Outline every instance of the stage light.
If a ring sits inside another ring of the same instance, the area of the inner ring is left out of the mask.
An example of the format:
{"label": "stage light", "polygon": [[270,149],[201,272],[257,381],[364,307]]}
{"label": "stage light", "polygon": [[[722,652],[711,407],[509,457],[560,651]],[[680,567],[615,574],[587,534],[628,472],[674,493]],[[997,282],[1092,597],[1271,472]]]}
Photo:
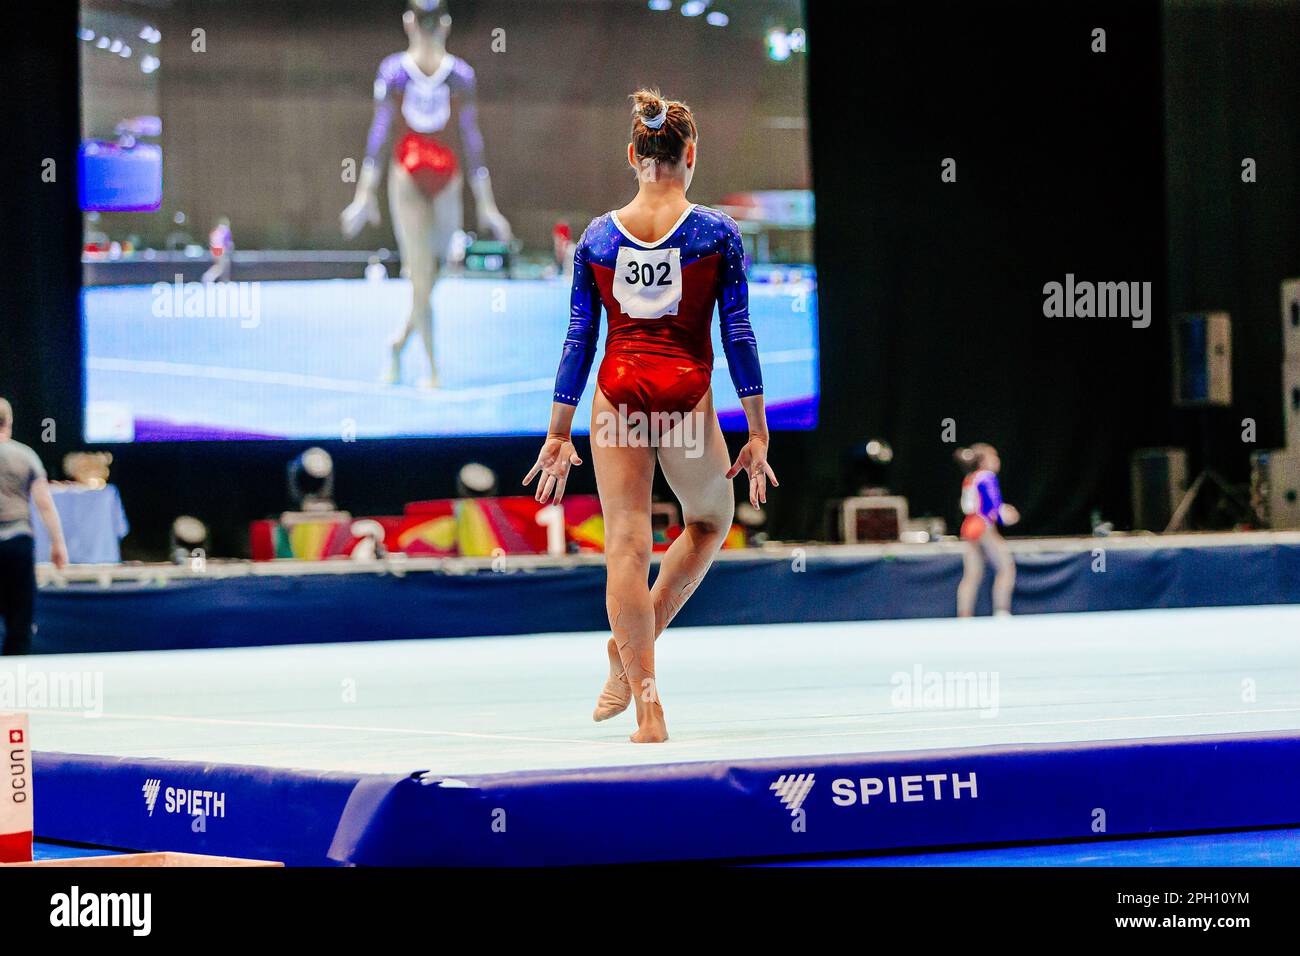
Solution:
{"label": "stage light", "polygon": [[83,42],[90,42],[96,40],[96,34],[93,30],[86,28],[80,28],[77,35]]}
{"label": "stage light", "polygon": [[351,559],[357,561],[384,559],[388,553],[385,544],[385,530],[382,524],[372,519],[360,519],[352,523],[350,527],[351,532],[354,537],[360,539],[354,547],[350,555]]}
{"label": "stage light", "polygon": [[735,507],[735,521],[748,530],[753,531],[763,526],[767,520],[767,514],[762,509],[756,508],[746,502],[742,502]]}
{"label": "stage light", "polygon": [[725,13],[721,11],[713,11],[708,13],[706,20],[710,25],[717,27],[726,27],[729,23],[729,16]]}
{"label": "stage light", "polygon": [[494,495],[497,489],[497,477],[494,471],[481,463],[471,462],[461,468],[457,477],[457,484],[458,496],[465,498],[484,497]]}
{"label": "stage light", "polygon": [[768,31],[767,38],[768,57],[777,62],[783,62],[790,58],[791,52],[790,36],[783,30],[774,28]]}
{"label": "stage light", "polygon": [[142,58],[140,66],[142,71],[146,74],[150,74],[156,71],[160,65],[160,60],[156,57],[151,55],[147,55]]}
{"label": "stage light", "polygon": [[313,447],[304,451],[289,463],[287,473],[289,496],[295,507],[304,511],[329,511],[334,509],[334,503],[332,499],[334,478],[332,457],[323,448]]}
{"label": "stage light", "polygon": [[686,17],[697,17],[704,13],[710,5],[711,0],[686,0],[681,7],[681,14]]}
{"label": "stage light", "polygon": [[891,462],[893,458],[893,454],[892,447],[887,443],[878,439],[873,439],[868,441],[864,447],[865,453],[868,459],[879,464],[887,464]]}
{"label": "stage light", "polygon": [[181,565],[197,561],[202,563],[206,558],[208,531],[206,525],[198,518],[188,515],[183,515],[175,518],[170,530],[170,551],[173,563]]}
{"label": "stage light", "polygon": [[852,446],[847,453],[849,485],[854,495],[888,495],[889,474],[894,455],[892,448],[885,440],[873,438]]}
{"label": "stage light", "polygon": [[672,0],[649,0],[648,6],[650,10],[658,12],[668,11],[672,9]]}
{"label": "stage light", "polygon": [[101,36],[95,44],[97,49],[105,49],[109,48],[111,41],[109,37],[105,36]]}

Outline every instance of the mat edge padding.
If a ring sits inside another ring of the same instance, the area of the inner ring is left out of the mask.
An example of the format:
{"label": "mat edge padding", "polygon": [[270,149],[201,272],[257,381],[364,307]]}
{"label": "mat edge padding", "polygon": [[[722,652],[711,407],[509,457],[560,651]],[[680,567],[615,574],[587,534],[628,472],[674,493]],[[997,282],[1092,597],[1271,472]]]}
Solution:
{"label": "mat edge padding", "polygon": [[[282,860],[291,865],[567,865],[772,857],[995,843],[1066,840],[1300,823],[1300,735],[1273,732],[780,758],[469,775],[352,773],[168,760],[38,752],[35,757],[36,832],[39,838],[97,845]],[[146,784],[158,782],[153,814],[149,814]],[[179,794],[198,792],[184,805]]]}

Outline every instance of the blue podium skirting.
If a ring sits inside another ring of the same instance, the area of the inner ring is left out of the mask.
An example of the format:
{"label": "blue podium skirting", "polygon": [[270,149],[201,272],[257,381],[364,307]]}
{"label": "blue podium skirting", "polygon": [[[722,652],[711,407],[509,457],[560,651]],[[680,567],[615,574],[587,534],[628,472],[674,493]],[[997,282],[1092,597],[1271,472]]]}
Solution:
{"label": "blue podium skirting", "polygon": [[[397,574],[373,572],[191,577],[101,585],[88,582],[43,587],[38,598],[36,653],[164,649],[521,634],[559,625],[570,631],[605,630],[604,567],[588,563],[551,567],[458,574],[423,569]],[[849,621],[953,616],[961,564],[959,552],[918,548],[915,554],[864,556],[818,547],[806,552],[721,558],[674,623],[681,626]],[[1300,544],[1289,542],[1193,547],[1111,547],[1100,556],[1089,549],[1018,553],[1014,611],[1021,614],[1078,611],[1300,603]],[[987,580],[977,613],[991,611]]]}
{"label": "blue podium skirting", "polygon": [[575,865],[677,860],[733,859],[1007,842],[1097,839],[1114,835],[1300,824],[1300,736],[1255,734],[808,757],[580,770],[507,773],[451,779],[424,773],[397,775],[311,772],[246,766],[37,753],[36,832],[44,839],[278,860],[291,865]]}

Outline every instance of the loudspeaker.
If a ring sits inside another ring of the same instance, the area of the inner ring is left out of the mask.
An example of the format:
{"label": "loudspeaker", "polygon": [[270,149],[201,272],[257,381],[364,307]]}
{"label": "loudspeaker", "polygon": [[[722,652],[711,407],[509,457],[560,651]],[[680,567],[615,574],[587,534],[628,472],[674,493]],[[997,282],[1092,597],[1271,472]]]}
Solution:
{"label": "loudspeaker", "polygon": [[1231,321],[1228,312],[1185,313],[1175,317],[1173,344],[1173,402],[1176,407],[1230,406],[1232,401],[1231,382]]}
{"label": "loudspeaker", "polygon": [[1282,367],[1283,406],[1286,448],[1300,453],[1300,357],[1286,359]]}
{"label": "loudspeaker", "polygon": [[1287,361],[1300,360],[1300,278],[1284,280],[1281,284],[1281,303],[1284,355]]}
{"label": "loudspeaker", "polygon": [[1300,453],[1293,451],[1261,451],[1251,454],[1251,488],[1252,504],[1258,516],[1265,525],[1274,529],[1300,529]]}
{"label": "loudspeaker", "polygon": [[1162,531],[1168,526],[1175,510],[1188,489],[1186,450],[1177,448],[1153,448],[1135,450],[1131,460],[1131,488],[1134,529]]}

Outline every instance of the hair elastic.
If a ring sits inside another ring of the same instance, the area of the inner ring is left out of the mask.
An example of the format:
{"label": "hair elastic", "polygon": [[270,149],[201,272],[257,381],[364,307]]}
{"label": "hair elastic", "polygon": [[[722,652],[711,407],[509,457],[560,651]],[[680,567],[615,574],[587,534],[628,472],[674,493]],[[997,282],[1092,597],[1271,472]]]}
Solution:
{"label": "hair elastic", "polygon": [[661,106],[660,112],[655,116],[648,118],[642,116],[642,122],[648,128],[656,130],[661,128],[666,120],[667,110],[667,106]]}

